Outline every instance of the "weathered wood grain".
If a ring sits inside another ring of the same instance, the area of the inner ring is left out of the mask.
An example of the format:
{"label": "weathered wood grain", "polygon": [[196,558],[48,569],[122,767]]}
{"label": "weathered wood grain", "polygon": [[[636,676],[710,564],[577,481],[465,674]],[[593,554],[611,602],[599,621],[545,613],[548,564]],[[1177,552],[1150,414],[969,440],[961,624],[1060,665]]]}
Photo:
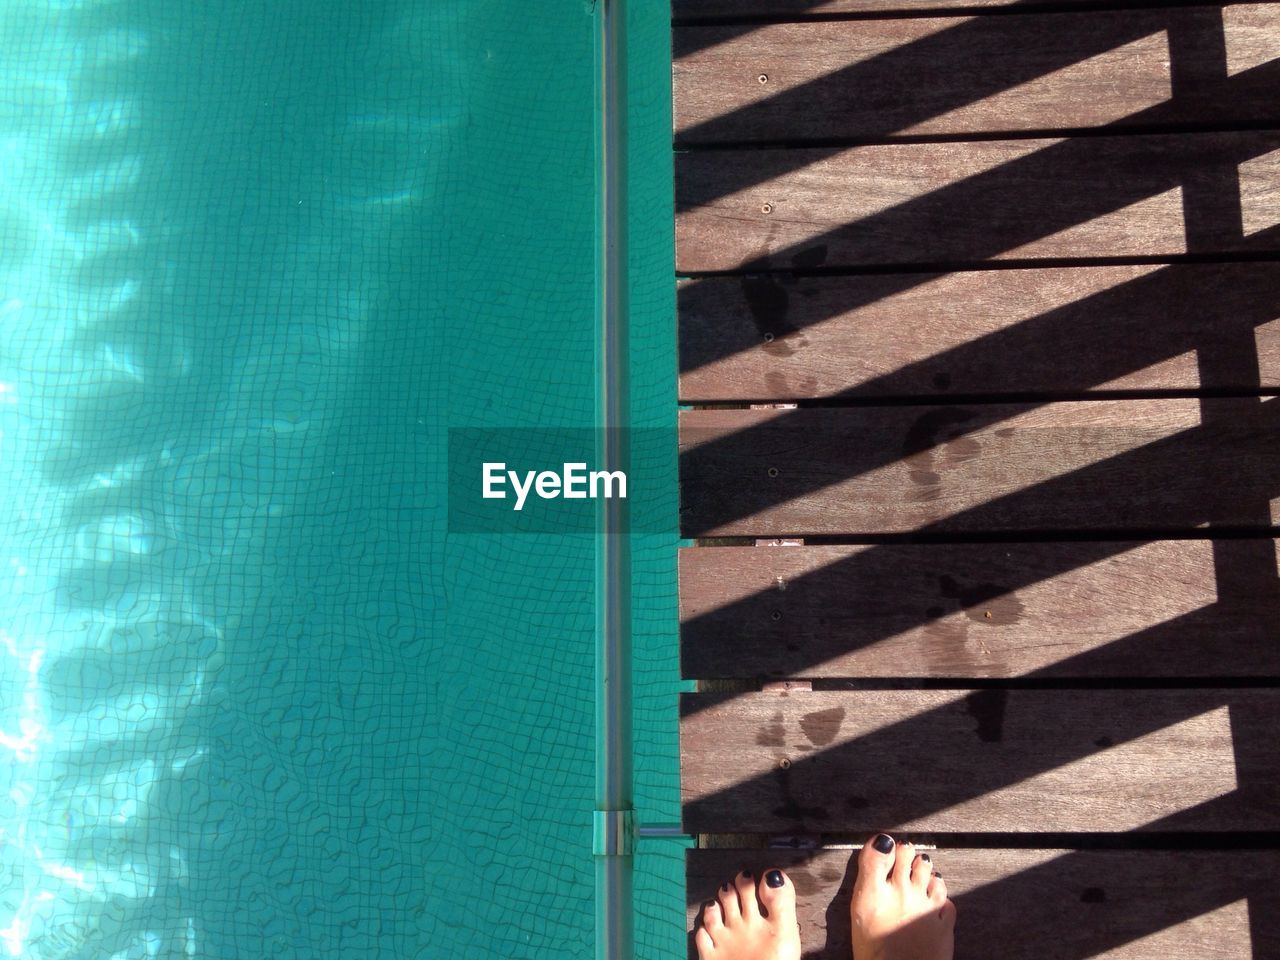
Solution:
{"label": "weathered wood grain", "polygon": [[817,833],[910,830],[937,832],[1075,832],[1276,830],[1280,825],[1280,755],[1273,749],[1280,732],[1280,692],[1273,689],[1195,690],[990,690],[978,691],[847,691],[682,695],[681,735],[683,824],[687,833]]}
{"label": "weathered wood grain", "polygon": [[[1280,263],[1236,263],[1017,269],[936,274],[894,274],[835,277],[713,277],[681,281],[679,290],[680,398],[687,404],[721,400],[768,401],[838,397],[892,397],[1204,388],[1246,390],[1280,385]],[[1202,349],[1234,338],[1257,351],[1257,367],[1207,362]]]}
{"label": "weathered wood grain", "polygon": [[[930,853],[957,907],[956,957],[990,957],[995,943],[1001,960],[1078,960],[1103,955],[1114,960],[1167,960],[1170,956],[1224,959],[1280,956],[1280,885],[1261,881],[1280,874],[1280,852],[1273,850],[1140,850],[982,849],[942,847]],[[857,850],[693,850],[686,852],[687,929],[693,931],[703,903],[716,897],[719,885],[745,867],[759,877],[772,868],[784,869],[795,884],[803,953],[806,960],[849,960],[851,949],[848,907],[857,870]]]}
{"label": "weathered wood grain", "polygon": [[[945,17],[678,28],[674,35],[674,121],[677,144],[835,139],[868,140],[898,135],[991,133],[1092,127],[1112,124],[1141,127],[1212,123],[1219,126],[1280,120],[1275,87],[1255,86],[1226,98],[1220,92],[1227,50],[1237,64],[1258,65],[1280,58],[1280,7],[1268,3],[1234,6],[952,18]],[[1178,96],[1172,97],[1170,31],[1186,36],[1173,59],[1179,78]]]}
{"label": "weathered wood grain", "polygon": [[934,531],[1176,530],[1216,524],[1258,529],[1273,523],[1267,504],[1280,494],[1280,400],[1218,399],[1108,400],[1059,403],[828,408],[785,410],[693,410],[680,413],[681,526],[684,536],[788,536]]}
{"label": "weathered wood grain", "polygon": [[1280,675],[1280,646],[1274,642],[1274,625],[1280,621],[1275,541],[1174,540],[1146,542],[1012,543],[847,546],[691,548],[679,552],[682,675],[693,678],[884,677],[1208,677]]}
{"label": "weathered wood grain", "polygon": [[[676,256],[678,272],[903,264],[962,264],[1007,259],[1173,256],[1189,252],[1182,195],[1194,185],[1195,251],[1201,254],[1280,250],[1280,132],[1240,132],[927,143],[894,143],[839,149],[710,150],[679,153],[676,158]],[[1204,196],[1216,198],[1211,208],[1201,209]],[[1223,204],[1239,191],[1240,205]]]}
{"label": "weathered wood grain", "polygon": [[[728,21],[745,18],[772,18],[783,20],[829,17],[835,15],[863,13],[891,13],[897,11],[917,14],[934,10],[943,11],[958,8],[998,7],[1027,4],[1027,0],[672,0],[673,17],[677,23],[683,22]],[[1111,6],[1141,5],[1142,0],[1112,0]],[[1085,4],[1090,0],[1049,0],[1055,5]]]}

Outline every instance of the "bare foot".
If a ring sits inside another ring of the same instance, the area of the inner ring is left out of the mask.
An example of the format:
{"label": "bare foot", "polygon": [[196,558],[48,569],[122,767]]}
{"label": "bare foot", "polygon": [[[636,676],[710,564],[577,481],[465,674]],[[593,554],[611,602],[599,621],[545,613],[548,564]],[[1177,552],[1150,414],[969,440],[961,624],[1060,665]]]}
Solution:
{"label": "bare foot", "polygon": [[798,960],[801,956],[799,933],[795,911],[795,889],[789,878],[780,869],[767,870],[759,888],[749,871],[740,872],[733,881],[722,884],[717,901],[709,901],[704,905],[702,922],[694,937],[701,960]]}
{"label": "bare foot", "polygon": [[929,854],[917,854],[912,844],[897,844],[887,835],[881,834],[868,840],[860,855],[851,904],[853,960],[953,960],[956,907],[948,898],[942,876],[933,873]]}

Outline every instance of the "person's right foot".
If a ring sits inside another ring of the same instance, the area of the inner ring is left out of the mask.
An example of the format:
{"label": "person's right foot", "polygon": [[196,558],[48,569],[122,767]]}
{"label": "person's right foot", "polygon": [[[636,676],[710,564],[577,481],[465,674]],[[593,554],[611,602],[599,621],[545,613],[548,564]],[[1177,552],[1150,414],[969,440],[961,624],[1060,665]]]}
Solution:
{"label": "person's right foot", "polygon": [[851,904],[853,960],[953,960],[956,907],[947,897],[945,884],[941,876],[933,873],[929,854],[917,854],[912,844],[897,844],[887,835],[881,834],[867,841],[860,855]]}

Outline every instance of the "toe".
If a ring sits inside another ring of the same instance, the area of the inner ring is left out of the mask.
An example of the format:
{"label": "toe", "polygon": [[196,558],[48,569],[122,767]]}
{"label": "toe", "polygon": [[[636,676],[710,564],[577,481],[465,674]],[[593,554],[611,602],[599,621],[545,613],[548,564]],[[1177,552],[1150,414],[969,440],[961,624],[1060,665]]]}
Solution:
{"label": "toe", "polygon": [[917,853],[911,868],[911,884],[921,892],[926,892],[932,875],[932,864],[930,855],[926,853]]}
{"label": "toe", "polygon": [[895,844],[892,838],[885,834],[879,834],[866,841],[859,856],[857,882],[861,884],[876,881],[883,882],[887,879],[894,862]]}
{"label": "toe", "polygon": [[722,914],[719,905],[716,901],[708,901],[704,904],[703,917],[703,925],[712,935],[714,941],[716,931],[723,929],[723,925]]}
{"label": "toe", "polygon": [[940,912],[940,916],[947,931],[953,930],[956,918],[956,907],[953,901],[947,900],[943,905]]}
{"label": "toe", "polygon": [[759,918],[760,914],[757,899],[755,878],[751,872],[745,870],[738,874],[735,883],[740,904],[740,911],[743,919],[749,921]]}
{"label": "toe", "polygon": [[770,923],[780,926],[795,925],[795,889],[789,877],[782,870],[774,868],[767,871],[764,876],[764,881],[759,890],[760,899],[766,911]]}
{"label": "toe", "polygon": [[700,927],[695,934],[695,943],[701,960],[707,960],[714,955],[714,943],[712,937],[705,928]]}
{"label": "toe", "polygon": [[940,874],[934,873],[931,878],[927,889],[927,893],[931,902],[935,905],[940,907],[947,899],[947,890],[945,882]]}
{"label": "toe", "polygon": [[722,916],[725,922],[730,925],[741,919],[741,913],[738,893],[734,885],[729,882],[724,882],[721,887],[718,896]]}
{"label": "toe", "polygon": [[907,843],[898,843],[896,850],[896,858],[890,874],[890,880],[898,886],[904,888],[909,884],[912,865],[915,859],[915,848],[913,844]]}

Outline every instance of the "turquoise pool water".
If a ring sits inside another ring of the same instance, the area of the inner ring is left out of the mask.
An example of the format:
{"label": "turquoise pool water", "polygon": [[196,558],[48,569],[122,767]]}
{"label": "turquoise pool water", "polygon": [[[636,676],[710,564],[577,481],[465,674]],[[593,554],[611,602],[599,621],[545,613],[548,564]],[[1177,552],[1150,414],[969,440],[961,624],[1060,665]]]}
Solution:
{"label": "turquoise pool water", "polygon": [[[510,536],[451,532],[447,521],[449,429],[593,426],[593,7],[579,0],[532,5],[479,0],[417,2],[88,0],[0,1],[0,614],[0,955],[28,958],[240,957],[316,958],[589,957],[592,953],[593,537],[539,533]],[[668,11],[664,2],[631,9],[631,408],[635,425],[668,428],[674,420]],[[632,536],[637,818],[644,823],[677,821],[674,532]],[[644,840],[636,856],[637,956],[668,957],[684,951],[681,841]],[[653,510],[675,512],[675,449],[635,465],[631,482]]]}

